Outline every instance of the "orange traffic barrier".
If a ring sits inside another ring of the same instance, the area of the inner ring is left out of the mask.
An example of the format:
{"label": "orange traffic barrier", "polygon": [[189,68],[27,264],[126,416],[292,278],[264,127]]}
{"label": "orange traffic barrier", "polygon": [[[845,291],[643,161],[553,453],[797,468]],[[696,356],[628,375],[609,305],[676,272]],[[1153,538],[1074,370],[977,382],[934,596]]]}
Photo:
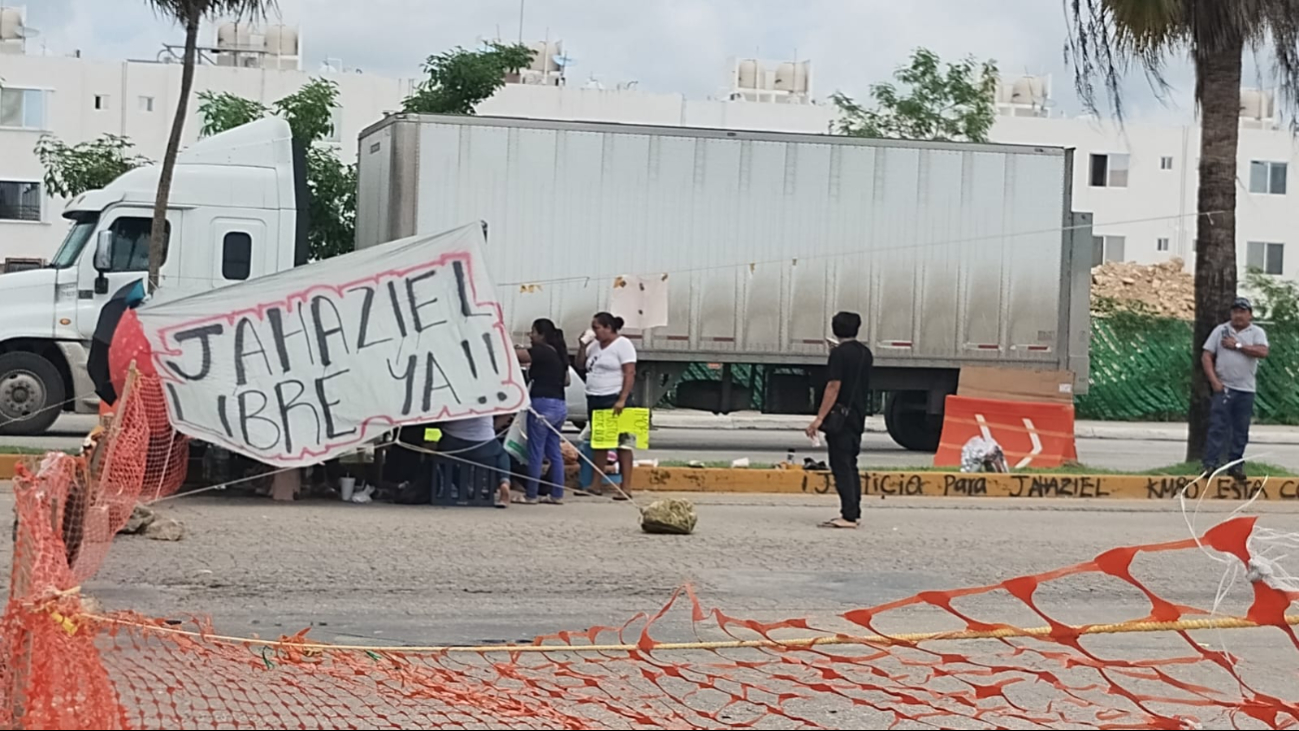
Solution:
{"label": "orange traffic barrier", "polygon": [[1051,467],[1077,460],[1073,405],[1067,404],[980,399],[951,395],[946,399],[944,420],[940,444],[934,460],[935,466],[960,466],[962,447],[973,437],[980,436],[994,440],[1002,447],[1010,468]]}

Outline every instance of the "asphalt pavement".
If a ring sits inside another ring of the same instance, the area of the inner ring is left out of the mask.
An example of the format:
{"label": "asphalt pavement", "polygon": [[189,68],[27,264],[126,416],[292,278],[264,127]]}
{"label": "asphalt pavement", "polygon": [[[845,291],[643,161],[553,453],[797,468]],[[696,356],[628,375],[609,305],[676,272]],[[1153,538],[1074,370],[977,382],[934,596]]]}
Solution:
{"label": "asphalt pavement", "polygon": [[[193,495],[159,505],[163,515],[183,521],[188,534],[177,544],[125,536],[117,538],[101,570],[81,585],[106,610],[130,609],[155,617],[211,616],[215,631],[240,636],[279,636],[310,627],[309,637],[326,642],[380,646],[475,644],[521,641],[555,631],[619,625],[641,612],[653,613],[680,587],[691,584],[704,603],[736,618],[769,621],[803,617],[811,627],[851,630],[842,613],[927,592],[977,586],[1084,562],[1114,547],[1186,538],[1190,532],[1175,504],[894,498],[867,501],[863,529],[831,532],[814,526],[835,513],[835,500],[819,496],[693,496],[701,518],[694,536],[657,536],[640,533],[634,507],[592,498],[572,500],[564,506],[515,506],[504,510],[307,501],[290,503]],[[1150,600],[1140,590],[1118,579],[1087,573],[1041,583],[1033,598],[1045,615],[1074,624],[1141,619],[1151,611]],[[1178,552],[1137,555],[1131,573],[1154,594],[1179,605],[1213,607],[1226,566],[1193,546]],[[1292,678],[1299,651],[1273,629],[1193,633],[1204,647],[1228,647],[1242,674],[1266,686]],[[1130,660],[1194,653],[1178,635],[1168,632],[1087,639],[1085,646],[1100,656]],[[959,599],[959,610],[978,621],[1037,626],[1045,620],[1000,592]],[[888,611],[878,626],[887,633],[961,629],[953,617],[931,607]],[[670,612],[652,631],[658,641],[714,639],[723,636],[712,619],[692,627],[687,607]],[[1172,672],[1231,694],[1237,686],[1208,662]],[[1263,505],[1262,526],[1284,532],[1296,530],[1299,506]],[[1242,613],[1252,597],[1248,585],[1238,578],[1219,606],[1224,613]],[[959,653],[992,661],[1005,646],[962,642]],[[1225,516],[1227,507],[1214,504],[1193,519],[1202,530]],[[849,717],[826,715],[827,726],[862,728]],[[1029,684],[1024,693],[1051,696],[1049,684]],[[6,489],[0,489],[0,510],[12,501]],[[1292,699],[1293,687],[1274,691]],[[5,544],[0,561],[11,559]]]}

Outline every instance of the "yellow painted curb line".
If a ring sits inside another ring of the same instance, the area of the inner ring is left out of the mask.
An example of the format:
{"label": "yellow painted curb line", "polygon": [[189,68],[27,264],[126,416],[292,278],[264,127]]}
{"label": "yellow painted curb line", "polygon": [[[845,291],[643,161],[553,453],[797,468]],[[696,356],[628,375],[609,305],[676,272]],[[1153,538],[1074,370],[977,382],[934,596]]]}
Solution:
{"label": "yellow painted curb line", "polygon": [[16,465],[25,458],[32,455],[8,454],[0,454],[0,480],[8,480],[13,478]]}
{"label": "yellow painted curb line", "polygon": [[[1003,497],[1008,498],[1173,500],[1185,486],[1189,498],[1199,498],[1202,492],[1207,499],[1244,500],[1261,491],[1260,500],[1299,500],[1299,478],[1251,478],[1245,486],[1226,476],[1192,485],[1195,477],[1123,475],[975,474],[935,472],[872,471],[863,473],[863,495],[875,497]],[[637,490],[714,493],[751,493],[829,495],[835,494],[832,478],[828,472],[808,472],[803,470],[658,468],[636,467],[633,484]]]}

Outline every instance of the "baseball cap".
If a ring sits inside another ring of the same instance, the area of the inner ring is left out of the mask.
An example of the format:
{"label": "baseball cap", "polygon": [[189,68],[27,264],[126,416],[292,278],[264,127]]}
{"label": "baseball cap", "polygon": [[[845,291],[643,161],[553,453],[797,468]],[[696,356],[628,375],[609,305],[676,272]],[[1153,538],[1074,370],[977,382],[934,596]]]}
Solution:
{"label": "baseball cap", "polygon": [[1237,297],[1232,304],[1231,309],[1243,309],[1252,312],[1252,306],[1250,300],[1244,297]]}

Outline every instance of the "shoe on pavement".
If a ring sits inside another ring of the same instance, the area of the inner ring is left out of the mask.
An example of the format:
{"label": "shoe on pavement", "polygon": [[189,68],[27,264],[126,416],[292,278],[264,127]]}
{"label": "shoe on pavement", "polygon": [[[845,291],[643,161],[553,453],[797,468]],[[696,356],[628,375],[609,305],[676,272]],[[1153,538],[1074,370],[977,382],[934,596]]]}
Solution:
{"label": "shoe on pavement", "polygon": [[859,521],[849,521],[840,517],[818,524],[819,528],[840,529],[856,529],[859,525]]}

